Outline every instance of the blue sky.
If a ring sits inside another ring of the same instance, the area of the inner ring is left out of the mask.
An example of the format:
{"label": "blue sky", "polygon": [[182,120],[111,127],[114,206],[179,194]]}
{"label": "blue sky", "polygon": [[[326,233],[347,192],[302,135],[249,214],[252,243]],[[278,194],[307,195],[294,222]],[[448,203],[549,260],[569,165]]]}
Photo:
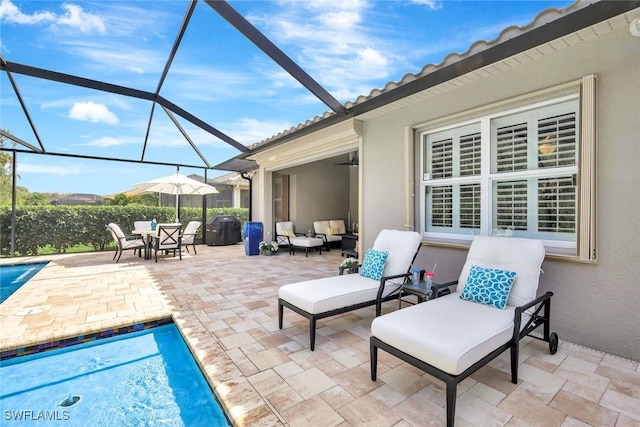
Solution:
{"label": "blue sky", "polygon": [[[231,5],[343,104],[431,63],[440,63],[449,53],[466,51],[476,40],[492,40],[509,25],[526,25],[540,12],[550,7],[564,8],[572,2],[556,1],[315,0],[277,1],[229,1]],[[147,91],[154,92],[187,9],[188,1],[34,1],[0,0],[0,51],[4,60]],[[249,145],[317,116],[329,109],[237,31],[204,2],[199,2],[160,94],[242,144]],[[51,152],[134,159],[141,158],[151,104],[146,101],[13,74],[46,149]],[[19,184],[34,192],[114,194],[132,189],[135,184],[176,172],[173,167],[24,154],[18,154]],[[162,108],[156,106],[144,159],[154,161],[176,160],[189,165],[203,164]],[[38,145],[4,71],[0,80],[0,127],[33,145]],[[239,151],[179,117],[178,121],[213,166],[235,156]],[[181,168],[181,172],[203,174],[202,169]],[[225,172],[207,171],[210,178]]]}

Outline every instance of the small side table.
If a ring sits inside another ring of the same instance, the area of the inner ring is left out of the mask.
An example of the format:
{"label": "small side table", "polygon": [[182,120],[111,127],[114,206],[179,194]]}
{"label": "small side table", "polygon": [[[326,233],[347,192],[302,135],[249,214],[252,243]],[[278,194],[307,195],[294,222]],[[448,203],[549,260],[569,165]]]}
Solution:
{"label": "small side table", "polygon": [[398,295],[398,299],[399,309],[401,308],[402,298],[403,293],[417,296],[417,303],[421,303],[430,300],[433,296],[433,292],[431,286],[427,286],[427,282],[421,281],[417,284],[413,284],[413,282],[410,282],[403,284]]}
{"label": "small side table", "polygon": [[341,254],[342,256],[346,255],[350,257],[358,258],[358,253],[356,247],[358,240],[358,235],[352,234],[342,234],[341,249]]}

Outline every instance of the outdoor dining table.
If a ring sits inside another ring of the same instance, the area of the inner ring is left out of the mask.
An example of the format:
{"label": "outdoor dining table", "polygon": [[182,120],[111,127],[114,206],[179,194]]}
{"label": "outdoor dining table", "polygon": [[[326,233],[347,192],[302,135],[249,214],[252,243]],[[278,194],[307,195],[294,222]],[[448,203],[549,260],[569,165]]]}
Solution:
{"label": "outdoor dining table", "polygon": [[141,235],[145,243],[145,248],[144,259],[148,261],[151,257],[151,253],[152,237],[155,237],[157,234],[157,230],[145,229],[137,229],[132,231],[132,234]]}

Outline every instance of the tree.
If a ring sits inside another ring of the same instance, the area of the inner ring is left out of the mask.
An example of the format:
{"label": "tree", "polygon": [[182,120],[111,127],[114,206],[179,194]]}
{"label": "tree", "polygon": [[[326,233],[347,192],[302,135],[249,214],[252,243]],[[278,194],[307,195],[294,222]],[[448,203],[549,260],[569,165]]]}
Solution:
{"label": "tree", "polygon": [[106,205],[116,205],[123,206],[127,205],[131,203],[136,203],[138,202],[135,198],[134,196],[129,196],[123,193],[120,193],[111,198],[105,198],[102,202]]}
{"label": "tree", "polygon": [[[0,165],[2,169],[0,172],[0,205],[6,206],[11,204],[12,184],[13,160],[13,154],[5,151],[0,151]],[[7,140],[4,136],[0,135],[0,148],[3,148],[9,145]],[[15,146],[15,142],[11,141],[11,146]]]}
{"label": "tree", "polygon": [[140,203],[146,206],[159,206],[160,198],[160,197],[159,193],[151,192],[148,192],[138,195],[139,203]]}
{"label": "tree", "polygon": [[19,204],[23,206],[48,205],[49,201],[47,195],[42,193],[30,193],[25,187],[26,193],[19,195]]}

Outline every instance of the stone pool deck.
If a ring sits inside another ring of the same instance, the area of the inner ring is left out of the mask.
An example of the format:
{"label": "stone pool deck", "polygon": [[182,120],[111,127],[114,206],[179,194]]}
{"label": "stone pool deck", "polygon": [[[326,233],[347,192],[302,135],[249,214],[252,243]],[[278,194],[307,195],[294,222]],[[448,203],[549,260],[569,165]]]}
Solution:
{"label": "stone pool deck", "polygon": [[[47,259],[52,262],[0,306],[0,350],[8,350],[172,316],[235,426],[444,426],[444,383],[381,351],[378,382],[371,382],[369,364],[369,327],[375,313],[371,307],[319,321],[316,351],[309,351],[307,320],[285,308],[285,329],[277,329],[277,292],[280,285],[336,274],[341,259],[339,251],[290,256],[285,251],[273,256],[245,256],[243,245],[215,247],[197,246],[198,255],[184,253],[182,262],[174,258],[146,261],[126,251],[117,265],[112,260],[113,252],[4,259],[0,263],[30,262]],[[527,338],[521,345],[519,384],[511,384],[507,352],[459,385],[455,426],[593,426],[640,427],[640,363],[562,341],[556,354],[549,355],[547,343]],[[397,309],[396,302],[385,303],[384,312]]]}

